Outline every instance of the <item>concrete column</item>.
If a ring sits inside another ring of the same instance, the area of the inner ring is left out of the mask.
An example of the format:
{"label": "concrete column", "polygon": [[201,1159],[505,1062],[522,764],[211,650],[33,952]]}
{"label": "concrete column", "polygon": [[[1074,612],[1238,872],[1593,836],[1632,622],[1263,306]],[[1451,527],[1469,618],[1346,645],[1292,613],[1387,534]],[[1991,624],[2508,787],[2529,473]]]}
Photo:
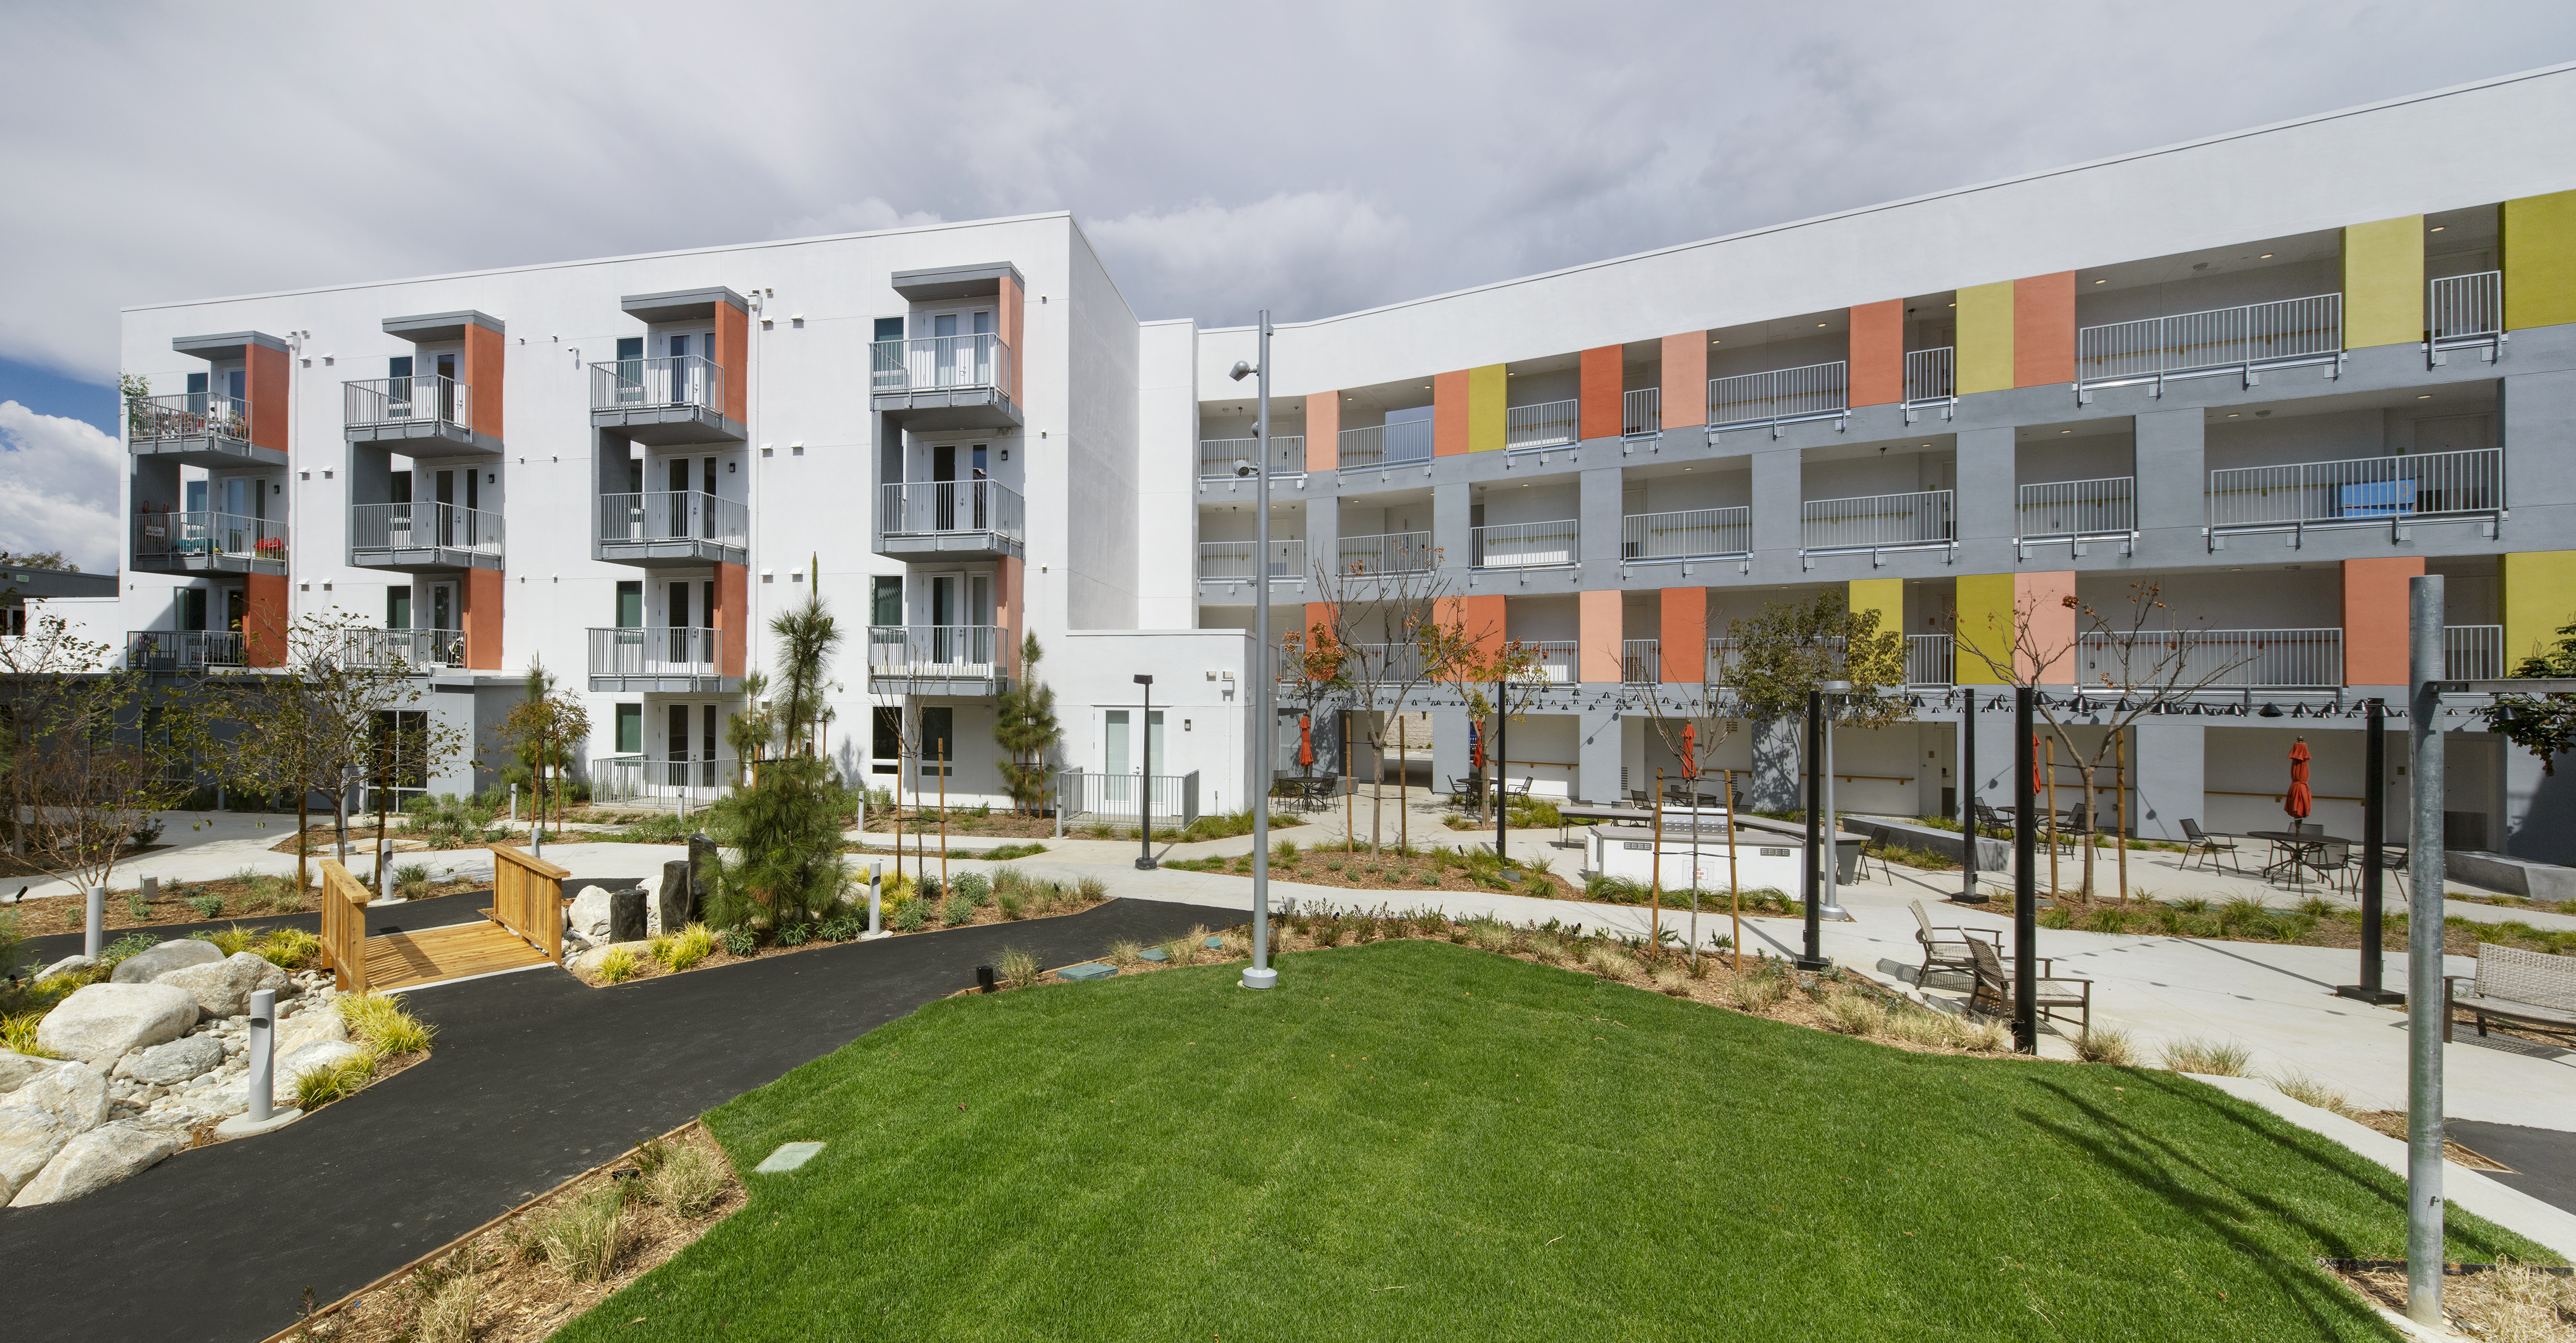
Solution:
{"label": "concrete column", "polygon": [[1615,588],[1588,589],[1578,594],[1578,681],[1615,687],[1621,683],[1624,619],[1623,594]]}
{"label": "concrete column", "polygon": [[1577,769],[1575,793],[1578,800],[1595,803],[1605,803],[1621,800],[1621,774],[1624,740],[1619,712],[1609,708],[1591,708],[1580,711]]}
{"label": "concrete column", "polygon": [[2184,837],[2181,823],[2186,817],[2206,823],[2204,760],[2204,724],[2196,718],[2146,717],[2133,724],[2130,760],[2135,798],[2132,826],[2140,838],[2181,841]]}
{"label": "concrete column", "polygon": [[1956,435],[1956,524],[1959,541],[1998,538],[2010,539],[2016,533],[2016,430],[2009,427],[1963,430]]}
{"label": "concrete column", "polygon": [[1795,551],[1800,547],[1803,494],[1801,453],[1795,448],[1755,452],[1752,457],[1751,513],[1754,551],[1759,552]]}
{"label": "concrete column", "polygon": [[1453,582],[1453,590],[1463,588],[1471,559],[1470,524],[1472,501],[1470,484],[1464,480],[1434,483],[1432,545],[1441,555],[1440,567]]}
{"label": "concrete column", "polygon": [[2008,814],[2013,798],[2011,775],[2015,760],[2012,695],[2009,687],[1982,688],[1977,692],[1976,741],[1977,773],[1961,786],[1972,789],[1974,796]]}
{"label": "concrete column", "polygon": [[[1441,707],[1430,710],[1433,732],[1434,788],[1444,788],[1450,778],[1465,780],[1470,770],[1468,713],[1462,708]],[[1354,755],[1361,754],[1362,747],[1354,745]]]}
{"label": "concrete column", "polygon": [[1605,583],[1610,582],[1621,554],[1624,509],[1622,468],[1614,466],[1582,470],[1579,476],[1579,557],[1585,565],[1587,580]]}
{"label": "concrete column", "polygon": [[1309,592],[1313,591],[1316,571],[1337,572],[1340,567],[1338,550],[1339,530],[1339,501],[1329,490],[1321,494],[1309,493],[1305,505],[1304,531],[1307,547],[1307,559],[1303,575]]}
{"label": "concrete column", "polygon": [[2136,479],[2137,522],[2141,532],[2200,530],[2207,522],[2204,412],[2197,407],[2142,413],[2133,418],[2135,430],[2133,460]]}

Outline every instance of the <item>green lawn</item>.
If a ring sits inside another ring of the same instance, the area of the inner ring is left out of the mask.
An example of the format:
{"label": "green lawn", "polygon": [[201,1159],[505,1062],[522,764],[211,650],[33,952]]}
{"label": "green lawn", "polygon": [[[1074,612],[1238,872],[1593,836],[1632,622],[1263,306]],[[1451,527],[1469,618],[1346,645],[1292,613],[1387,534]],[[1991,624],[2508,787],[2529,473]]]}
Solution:
{"label": "green lawn", "polygon": [[[2394,1176],[2209,1088],[2158,1072],[1903,1053],[1444,944],[1408,941],[1281,957],[1281,990],[1248,994],[1229,965],[939,1002],[709,1114],[709,1124],[745,1172],[781,1141],[825,1139],[830,1146],[799,1174],[749,1177],[753,1202],[698,1243],[557,1335],[565,1339],[2067,1339],[2244,1340],[2395,1337],[2313,1265],[2315,1256],[2401,1257],[2403,1192]],[[2455,1213],[2451,1258],[2556,1257],[2483,1222]]]}

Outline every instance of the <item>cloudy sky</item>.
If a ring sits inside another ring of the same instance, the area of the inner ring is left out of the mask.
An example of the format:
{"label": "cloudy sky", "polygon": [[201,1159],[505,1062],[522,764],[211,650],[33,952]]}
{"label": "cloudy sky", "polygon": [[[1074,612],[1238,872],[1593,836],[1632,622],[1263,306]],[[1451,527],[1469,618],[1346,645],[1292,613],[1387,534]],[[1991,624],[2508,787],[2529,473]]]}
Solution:
{"label": "cloudy sky", "polygon": [[422,11],[334,4],[64,6],[0,0],[0,181],[0,474],[25,498],[0,501],[0,549],[68,547],[85,568],[114,564],[117,450],[109,438],[118,308],[134,303],[1062,208],[1074,209],[1140,314],[1237,323],[1265,304],[1285,319],[1309,317],[2576,59],[2576,4],[2499,0],[2470,9],[2395,3],[1581,4],[1026,5],[880,6],[446,4]]}

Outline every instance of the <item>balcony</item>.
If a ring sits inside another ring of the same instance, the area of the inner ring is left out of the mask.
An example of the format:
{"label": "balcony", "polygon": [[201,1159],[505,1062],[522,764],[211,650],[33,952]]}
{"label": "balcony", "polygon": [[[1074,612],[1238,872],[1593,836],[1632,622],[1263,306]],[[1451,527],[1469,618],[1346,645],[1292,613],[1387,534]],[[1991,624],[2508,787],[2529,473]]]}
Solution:
{"label": "balcony", "polygon": [[379,443],[414,459],[500,452],[501,441],[473,432],[472,386],[435,375],[344,381],[344,437],[348,443]]}
{"label": "balcony", "polygon": [[594,560],[653,568],[747,563],[747,505],[695,490],[605,494],[598,497],[593,548]]}
{"label": "balcony", "polygon": [[1570,566],[1577,562],[1579,523],[1575,519],[1528,523],[1500,524],[1471,528],[1470,566],[1477,569],[1519,569]]}
{"label": "balcony", "polygon": [[1301,589],[1306,576],[1306,544],[1301,538],[1271,540],[1266,550],[1251,541],[1201,542],[1198,561],[1199,596],[1203,600],[1252,600],[1256,573],[1265,574],[1274,591],[1284,587]]}
{"label": "balcony", "polygon": [[868,632],[867,661],[870,692],[943,696],[990,697],[1008,690],[1017,646],[1014,632],[1005,626],[915,625],[910,626],[870,626]]}
{"label": "balcony", "polygon": [[593,628],[588,629],[588,689],[596,693],[732,694],[741,690],[741,677],[725,675],[722,668],[722,631],[706,628],[670,627]]}
{"label": "balcony", "polygon": [[2500,270],[2432,280],[2429,287],[2428,317],[2429,363],[2436,366],[2446,363],[2450,350],[2477,349],[2483,361],[2492,362],[2499,357],[2504,340],[2502,279]]}
{"label": "balcony", "polygon": [[1573,686],[1579,683],[1579,644],[1574,640],[1515,641],[1517,649],[1531,660],[1529,666],[1515,679],[1515,683],[1560,686]]}
{"label": "balcony", "polygon": [[288,459],[284,451],[254,446],[251,440],[253,407],[249,400],[219,394],[193,393],[126,397],[126,421],[129,452],[135,456],[169,457],[185,464],[213,468],[259,465],[283,467]]}
{"label": "balcony", "polygon": [[211,511],[161,512],[145,511],[134,518],[134,565],[136,569],[163,572],[252,573],[283,575],[288,569],[288,528],[284,521]]}
{"label": "balcony", "polygon": [[2088,543],[2096,540],[2119,541],[2127,554],[2136,534],[2134,477],[2112,477],[2087,480],[2025,484],[2018,487],[2015,534],[2019,557],[2027,560],[2030,546],[2048,544],[2069,544],[2076,555],[2084,554]]}
{"label": "balcony", "polygon": [[595,802],[662,802],[686,805],[715,798],[731,790],[739,777],[739,762],[733,757],[653,759],[639,753],[592,759],[590,782]]}
{"label": "balcony", "polygon": [[1712,438],[1722,431],[1770,426],[1776,438],[1782,425],[1828,419],[1843,420],[1848,414],[1848,365],[1844,360],[1776,371],[1710,379],[1708,386],[1709,412],[1707,431]]}
{"label": "balcony", "polygon": [[1580,441],[1579,399],[1568,399],[1546,403],[1507,407],[1505,412],[1504,445],[1507,452],[1532,451],[1570,446]]}
{"label": "balcony", "polygon": [[397,629],[393,630],[351,630],[344,632],[342,658],[350,665],[377,667],[402,666],[416,668],[465,665],[465,636],[460,629]]}
{"label": "balcony", "polygon": [[349,512],[349,562],[352,566],[418,573],[475,568],[498,571],[503,567],[503,518],[499,512],[438,503],[351,504]]}
{"label": "balcony", "polygon": [[880,485],[876,519],[876,553],[899,559],[972,559],[1022,555],[1024,548],[1024,503],[1019,493],[991,480],[909,482]]}
{"label": "balcony", "polygon": [[707,358],[693,355],[621,360],[591,364],[591,426],[616,431],[633,441],[653,445],[692,444],[720,441],[743,442],[747,432],[743,424],[727,416],[726,369]]}
{"label": "balcony", "polygon": [[2340,293],[2081,328],[2078,333],[2077,386],[2079,401],[2089,403],[2091,390],[2107,386],[2149,384],[2160,397],[2166,380],[2235,375],[2248,387],[2259,384],[2261,370],[2315,364],[2328,365],[2327,377],[2337,376],[2343,355]]}
{"label": "balcony", "polygon": [[1013,402],[1012,350],[995,334],[971,334],[877,341],[871,344],[871,409],[895,416],[907,430],[1000,428],[1022,425],[1022,414]]}
{"label": "balcony", "polygon": [[1957,401],[1954,346],[1906,352],[1904,359],[1904,408],[1907,422],[1911,424],[1919,411],[1928,408],[1940,408],[1945,419],[1951,416],[1951,408]]}
{"label": "balcony", "polygon": [[1350,576],[1376,576],[1428,572],[1437,567],[1438,553],[1432,548],[1430,531],[1339,537],[1338,546],[1339,573]]}
{"label": "balcony", "polygon": [[[1258,449],[1258,438],[1241,438],[1200,440],[1198,476],[1201,481],[1243,481],[1247,486],[1252,483],[1250,476],[1238,473],[1238,466],[1260,464],[1265,456]],[[1266,468],[1273,478],[1303,478],[1307,470],[1303,435],[1272,435]]]}
{"label": "balcony", "polygon": [[1908,635],[1906,647],[1906,685],[1910,687],[1946,687],[1953,684],[1955,652],[1952,635]]}
{"label": "balcony", "polygon": [[1431,421],[1423,419],[1343,430],[1339,436],[1337,461],[1340,470],[1379,469],[1428,464],[1433,456],[1433,427]]}
{"label": "balcony", "polygon": [[1660,684],[1661,680],[1660,639],[1630,639],[1622,641],[1621,668],[1621,680],[1623,684],[1638,685]]}
{"label": "balcony", "polygon": [[1628,563],[1673,562],[1750,556],[1752,535],[1749,507],[1735,507],[1623,516],[1621,559]]}
{"label": "balcony", "polygon": [[1937,549],[1955,551],[1955,534],[1952,490],[1929,491],[1804,501],[1801,552],[1812,568],[1812,558],[1819,555],[1871,553],[1874,566],[1884,563],[1885,552]]}
{"label": "balcony", "polygon": [[2503,449],[2475,449],[2210,471],[2208,488],[2209,550],[2221,550],[2229,534],[2282,532],[2292,547],[2302,544],[2306,529],[2386,526],[2401,540],[2414,522],[2479,521],[2484,535],[2492,539],[2506,511]]}
{"label": "balcony", "polygon": [[2076,648],[2077,685],[2126,690],[2136,688],[2183,695],[2196,690],[2331,689],[2343,685],[2341,628],[2208,630],[2081,635]]}
{"label": "balcony", "polygon": [[1662,429],[1660,407],[1660,388],[1645,388],[1624,392],[1622,400],[1622,435],[1624,439],[1647,439],[1659,437]]}
{"label": "balcony", "polygon": [[129,632],[126,663],[128,669],[154,671],[179,671],[247,667],[244,635],[238,631],[180,631],[163,630]]}
{"label": "balcony", "polygon": [[2501,625],[2453,625],[2444,629],[2445,680],[2500,680],[2508,674],[2503,648],[2503,630]]}

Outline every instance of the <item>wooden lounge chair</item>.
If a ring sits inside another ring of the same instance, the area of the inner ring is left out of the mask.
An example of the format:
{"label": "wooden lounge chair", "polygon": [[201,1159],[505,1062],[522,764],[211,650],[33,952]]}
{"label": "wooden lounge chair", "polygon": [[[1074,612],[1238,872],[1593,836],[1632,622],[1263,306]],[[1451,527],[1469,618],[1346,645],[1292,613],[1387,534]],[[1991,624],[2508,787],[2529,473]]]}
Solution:
{"label": "wooden lounge chair", "polygon": [[1924,962],[1917,975],[1918,986],[1934,969],[1949,970],[1974,975],[1975,960],[1968,944],[1972,940],[1994,940],[1998,935],[1984,930],[1934,925],[1922,900],[1916,899],[1910,902],[1918,927],[1916,936],[1924,954]]}
{"label": "wooden lounge chair", "polygon": [[2443,1040],[2451,1042],[2453,1009],[2466,1010],[2473,1016],[2480,1037],[2486,1037],[2490,1017],[2542,1034],[2563,1035],[2576,1041],[2576,957],[2554,955],[2484,942],[2478,946],[2477,971],[2472,977],[2445,977]]}
{"label": "wooden lounge chair", "polygon": [[[1971,938],[1969,945],[1974,962],[1975,983],[1968,1011],[2010,1015],[2014,1007],[2014,982],[2012,974],[2003,964],[1998,948],[1992,943]],[[2089,998],[2092,981],[2078,977],[2052,975],[2044,962],[2033,986],[2035,1015],[2041,1020],[2063,1020],[2057,1013],[2070,1008],[2079,1010],[2081,1029],[2089,1033]]]}

